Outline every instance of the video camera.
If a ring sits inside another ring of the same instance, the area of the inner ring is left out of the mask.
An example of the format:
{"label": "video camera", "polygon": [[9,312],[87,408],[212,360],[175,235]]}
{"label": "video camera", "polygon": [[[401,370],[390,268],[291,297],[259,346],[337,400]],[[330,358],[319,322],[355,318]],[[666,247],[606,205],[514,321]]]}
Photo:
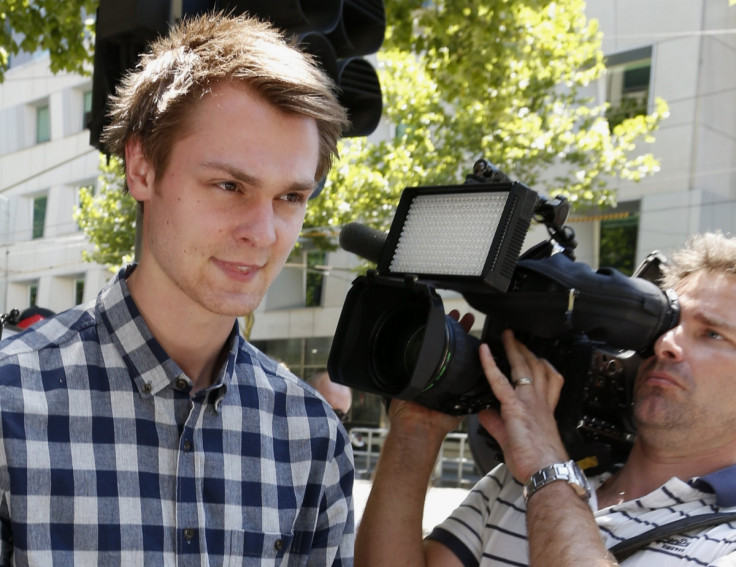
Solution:
{"label": "video camera", "polygon": [[[452,415],[472,414],[497,404],[480,365],[478,350],[481,341],[488,343],[500,369],[508,375],[509,366],[500,340],[501,330],[508,328],[536,354],[549,360],[566,379],[555,415],[563,440],[574,460],[590,459],[587,468],[595,468],[627,454],[635,432],[629,418],[632,385],[641,359],[651,350],[656,338],[678,323],[679,308],[676,296],[643,277],[628,277],[611,267],[597,270],[574,260],[575,237],[571,227],[565,226],[570,206],[564,197],[547,199],[521,183],[512,181],[484,159],[478,161],[463,185],[415,187],[404,189],[388,235],[355,222],[344,227],[340,235],[340,247],[376,263],[378,268],[355,280],[346,298],[328,360],[328,371],[333,381],[388,398],[410,400]],[[470,306],[487,315],[480,339],[468,334],[447,314],[437,288],[460,292]],[[545,224],[550,238],[519,255],[532,218]],[[656,272],[656,266],[646,265],[638,271]]]}

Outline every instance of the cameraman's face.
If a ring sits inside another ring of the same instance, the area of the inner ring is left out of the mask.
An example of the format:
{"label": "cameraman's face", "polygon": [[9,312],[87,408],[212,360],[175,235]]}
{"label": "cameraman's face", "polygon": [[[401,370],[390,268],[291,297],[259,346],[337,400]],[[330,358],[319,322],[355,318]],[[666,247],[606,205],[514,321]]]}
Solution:
{"label": "cameraman's face", "polygon": [[736,355],[736,282],[736,276],[717,275],[701,272],[691,277],[677,289],[681,307],[680,323],[661,336],[655,344],[654,355],[642,364],[634,389],[634,414],[640,433],[646,437],[655,434],[671,442],[693,444],[700,450],[726,443],[736,443]]}

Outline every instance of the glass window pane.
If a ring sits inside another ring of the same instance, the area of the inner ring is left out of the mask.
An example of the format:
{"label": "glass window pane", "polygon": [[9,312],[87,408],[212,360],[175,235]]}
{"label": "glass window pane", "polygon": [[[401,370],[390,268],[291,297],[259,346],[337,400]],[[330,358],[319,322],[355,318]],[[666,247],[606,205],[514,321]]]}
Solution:
{"label": "glass window pane", "polygon": [[651,76],[651,57],[644,59],[627,61],[608,68],[606,76],[607,96],[607,101],[610,105],[606,115],[611,129],[626,119],[645,114],[647,109]]}
{"label": "glass window pane", "polygon": [[253,341],[254,345],[272,358],[285,364],[295,374],[300,375],[302,363],[302,339],[285,339],[258,341]]}
{"label": "glass window pane", "polygon": [[29,287],[29,307],[33,307],[37,305],[38,285],[39,284],[31,284]]}
{"label": "glass window pane", "polygon": [[37,108],[36,117],[37,117],[36,140],[37,143],[42,143],[50,140],[50,112],[48,104]]}
{"label": "glass window pane", "polygon": [[331,337],[311,337],[306,339],[305,344],[305,365],[308,367],[326,367],[331,343]]}
{"label": "glass window pane", "polygon": [[639,214],[632,214],[624,218],[601,221],[600,232],[600,266],[616,268],[623,273],[630,276],[636,268],[635,264],[639,221]]}
{"label": "glass window pane", "polygon": [[83,95],[83,119],[82,128],[87,128],[91,117],[92,105],[92,91],[86,91]]}
{"label": "glass window pane", "polygon": [[33,220],[32,237],[33,239],[42,238],[44,235],[44,229],[46,212],[47,196],[40,196],[33,199]]}
{"label": "glass window pane", "polygon": [[322,302],[324,275],[323,271],[317,268],[325,266],[326,258],[326,252],[321,250],[314,250],[307,253],[306,295],[306,307],[313,307],[321,306]]}
{"label": "glass window pane", "polygon": [[84,278],[80,278],[75,281],[75,305],[82,304],[84,295]]}

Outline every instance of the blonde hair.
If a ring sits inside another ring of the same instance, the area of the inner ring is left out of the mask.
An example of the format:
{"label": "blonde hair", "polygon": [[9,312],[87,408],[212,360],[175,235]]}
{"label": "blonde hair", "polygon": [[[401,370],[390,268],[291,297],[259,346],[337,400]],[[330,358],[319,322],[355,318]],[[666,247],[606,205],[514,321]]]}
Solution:
{"label": "blonde hair", "polygon": [[725,235],[719,231],[692,235],[683,248],[672,253],[668,262],[662,267],[663,275],[660,285],[664,288],[675,288],[698,272],[705,271],[715,274],[736,275],[736,238]]}
{"label": "blonde hair", "polygon": [[200,100],[221,83],[240,83],[283,112],[316,119],[320,138],[319,159],[315,180],[319,180],[327,174],[337,153],[337,141],[348,126],[347,113],[337,100],[334,83],[317,65],[313,58],[299,50],[295,43],[269,24],[247,15],[231,16],[219,12],[184,20],[166,36],[155,40],[134,71],[128,74],[110,100],[109,112],[110,122],[103,132],[101,140],[108,152],[125,160],[125,143],[134,136],[140,140],[144,156],[159,174],[166,169],[174,140],[187,128],[187,120]]}

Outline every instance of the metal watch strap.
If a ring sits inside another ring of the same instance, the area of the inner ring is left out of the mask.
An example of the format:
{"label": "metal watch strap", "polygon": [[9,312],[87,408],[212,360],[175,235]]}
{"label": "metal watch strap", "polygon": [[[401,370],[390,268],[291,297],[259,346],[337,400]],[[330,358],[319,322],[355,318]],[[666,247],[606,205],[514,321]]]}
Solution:
{"label": "metal watch strap", "polygon": [[571,460],[563,463],[557,463],[541,469],[532,475],[523,488],[523,494],[526,502],[529,498],[543,487],[555,481],[564,481],[568,483],[582,499],[587,501],[591,495],[591,489],[583,472],[575,462]]}

